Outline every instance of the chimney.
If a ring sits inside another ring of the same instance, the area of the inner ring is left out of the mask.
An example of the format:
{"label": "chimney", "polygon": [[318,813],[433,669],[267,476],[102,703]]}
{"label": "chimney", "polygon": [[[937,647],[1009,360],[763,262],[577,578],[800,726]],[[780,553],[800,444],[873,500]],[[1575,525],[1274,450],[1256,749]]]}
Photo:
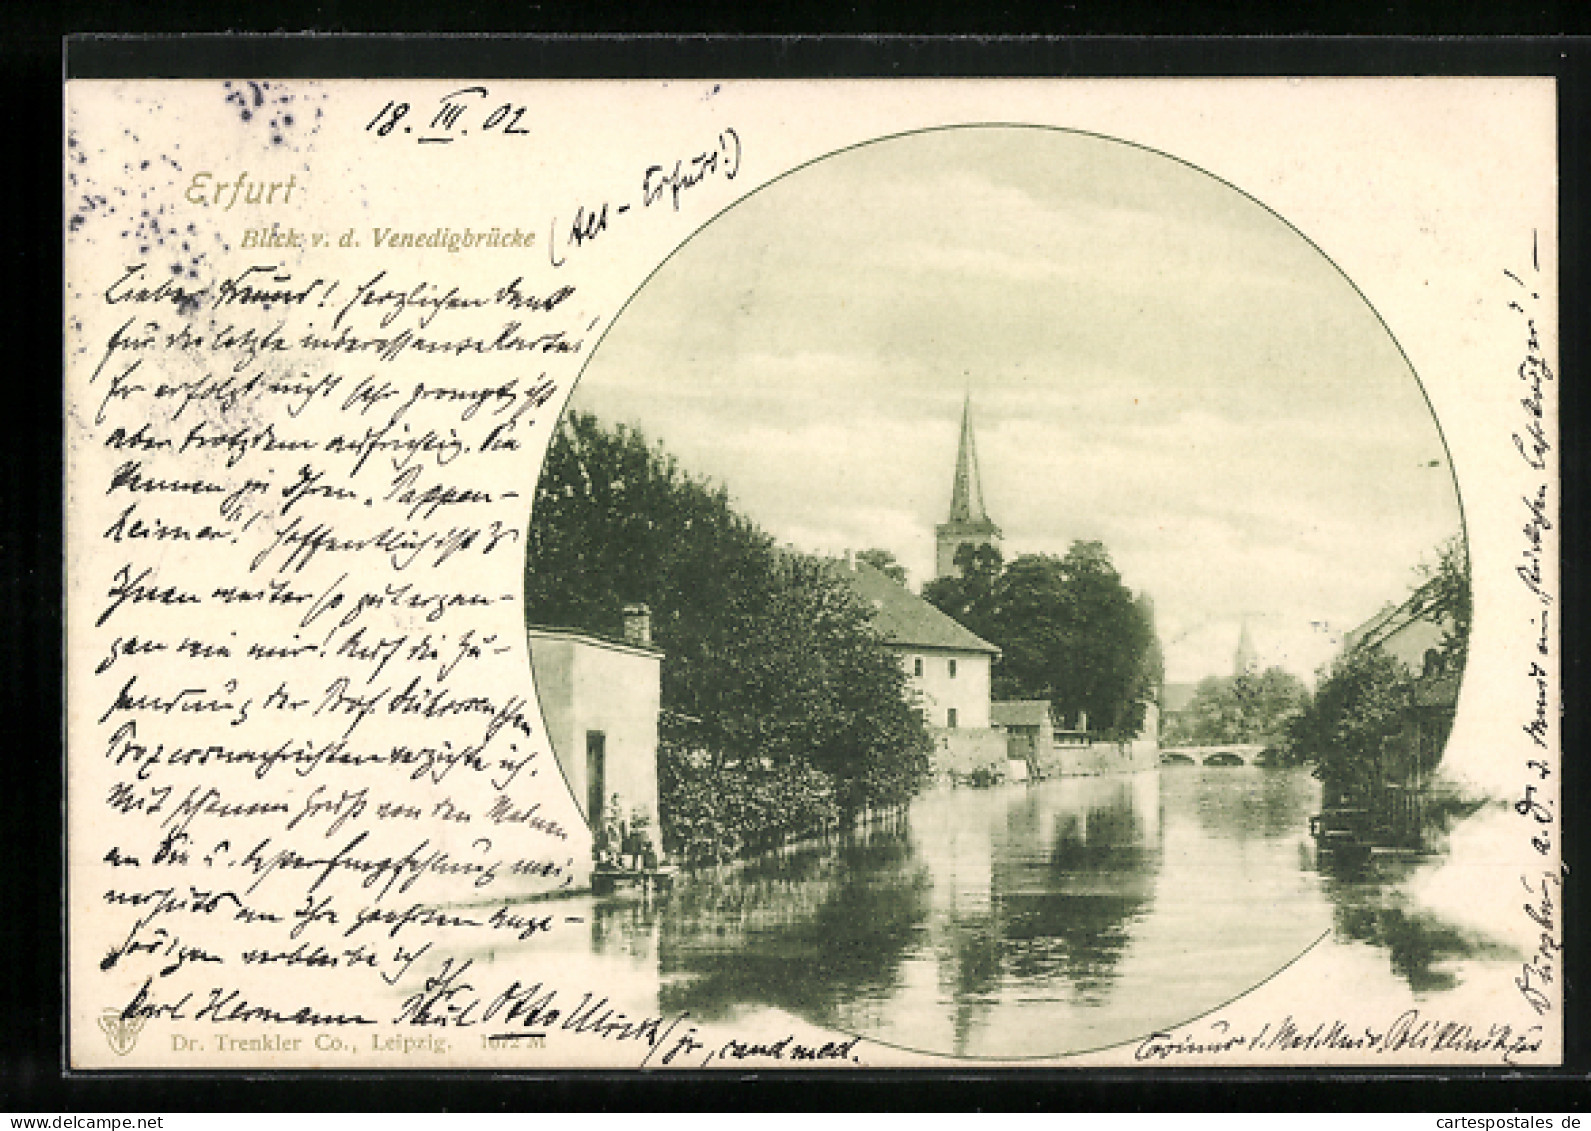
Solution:
{"label": "chimney", "polygon": [[852,550],[847,547],[844,551],[844,562],[846,570],[854,572],[856,567],[854,562]]}
{"label": "chimney", "polygon": [[1088,727],[1088,714],[1086,710],[1080,710],[1078,718],[1077,730],[1087,733]]}
{"label": "chimney", "polygon": [[643,646],[651,646],[650,615],[649,607],[644,604],[626,604],[623,609],[624,638],[628,644]]}

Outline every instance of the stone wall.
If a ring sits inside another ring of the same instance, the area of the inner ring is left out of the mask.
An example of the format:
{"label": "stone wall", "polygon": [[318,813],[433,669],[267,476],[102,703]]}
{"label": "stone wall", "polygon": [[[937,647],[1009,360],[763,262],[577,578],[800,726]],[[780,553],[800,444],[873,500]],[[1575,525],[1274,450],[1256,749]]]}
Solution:
{"label": "stone wall", "polygon": [[932,771],[938,775],[968,776],[980,769],[1001,778],[1005,778],[1008,746],[1005,732],[991,728],[956,728],[930,727],[929,732],[933,740]]}
{"label": "stone wall", "polygon": [[1090,744],[1053,744],[1040,758],[1040,773],[1042,777],[1092,776],[1108,774],[1137,772],[1157,767],[1159,763],[1158,746],[1146,743],[1115,743],[1097,742]]}

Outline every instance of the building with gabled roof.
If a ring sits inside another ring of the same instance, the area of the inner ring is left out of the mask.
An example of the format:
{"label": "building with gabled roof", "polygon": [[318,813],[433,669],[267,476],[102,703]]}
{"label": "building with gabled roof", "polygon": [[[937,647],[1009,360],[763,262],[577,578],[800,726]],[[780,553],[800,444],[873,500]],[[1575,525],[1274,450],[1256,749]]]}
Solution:
{"label": "building with gabled roof", "polygon": [[1372,775],[1359,784],[1349,779],[1326,783],[1328,806],[1348,804],[1365,812],[1362,835],[1378,843],[1417,848],[1426,847],[1428,830],[1425,810],[1434,785],[1441,790],[1437,770],[1454,723],[1463,670],[1462,650],[1454,655],[1448,637],[1459,628],[1436,579],[1419,586],[1402,604],[1385,603],[1381,610],[1343,636],[1343,657],[1375,648],[1395,659],[1413,676],[1401,720],[1401,733],[1382,742]]}
{"label": "building with gabled roof", "polygon": [[984,768],[1003,776],[1007,765],[1005,733],[991,728],[991,664],[1001,651],[872,565],[847,556],[840,566],[844,579],[873,611],[873,623],[886,645],[901,663],[913,702],[935,742],[934,770],[965,775]]}
{"label": "building with gabled roof", "polygon": [[977,636],[945,613],[868,563],[847,558],[844,573],[852,589],[873,609],[873,624],[888,647],[900,660],[929,727],[952,729],[987,729],[990,725],[991,664],[1001,649]]}
{"label": "building with gabled roof", "polygon": [[852,588],[874,607],[874,625],[889,643],[950,652],[998,656],[1001,649],[979,637],[925,599],[906,588],[875,567],[859,560],[850,560],[849,565]]}
{"label": "building with gabled roof", "polygon": [[1342,649],[1345,654],[1363,648],[1378,647],[1397,658],[1417,676],[1426,672],[1432,655],[1439,652],[1453,624],[1451,616],[1440,606],[1435,582],[1428,582],[1418,588],[1401,604],[1385,603],[1381,610],[1345,634]]}

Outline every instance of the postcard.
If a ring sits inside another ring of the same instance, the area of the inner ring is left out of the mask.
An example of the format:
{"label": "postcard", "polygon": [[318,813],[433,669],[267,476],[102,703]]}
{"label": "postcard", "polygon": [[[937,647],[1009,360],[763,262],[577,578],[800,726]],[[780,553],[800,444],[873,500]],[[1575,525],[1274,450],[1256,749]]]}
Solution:
{"label": "postcard", "polygon": [[65,216],[68,1065],[74,1069],[649,1069],[1528,1067],[1562,1063],[1556,89],[1544,78],[714,81],[323,80],[240,75],[228,80],[73,80],[65,86]]}

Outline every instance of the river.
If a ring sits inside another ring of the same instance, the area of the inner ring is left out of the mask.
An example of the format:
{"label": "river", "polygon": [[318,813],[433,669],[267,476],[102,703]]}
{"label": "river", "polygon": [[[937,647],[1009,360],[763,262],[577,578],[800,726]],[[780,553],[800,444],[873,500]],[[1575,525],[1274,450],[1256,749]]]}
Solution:
{"label": "river", "polygon": [[1402,910],[1397,864],[1346,875],[1319,866],[1307,822],[1319,804],[1319,785],[1303,770],[1187,766],[1112,777],[1072,778],[983,789],[938,787],[919,797],[902,818],[851,836],[776,853],[735,867],[691,873],[666,900],[577,900],[570,919],[590,920],[558,961],[560,971],[586,966],[604,985],[618,972],[652,983],[659,1012],[739,1024],[777,1010],[829,1028],[914,1050],[974,1057],[1052,1056],[1106,1047],[1196,1018],[1255,987],[1322,942],[1374,952],[1387,981],[1417,994],[1448,989],[1474,964],[1501,959],[1461,933]]}

